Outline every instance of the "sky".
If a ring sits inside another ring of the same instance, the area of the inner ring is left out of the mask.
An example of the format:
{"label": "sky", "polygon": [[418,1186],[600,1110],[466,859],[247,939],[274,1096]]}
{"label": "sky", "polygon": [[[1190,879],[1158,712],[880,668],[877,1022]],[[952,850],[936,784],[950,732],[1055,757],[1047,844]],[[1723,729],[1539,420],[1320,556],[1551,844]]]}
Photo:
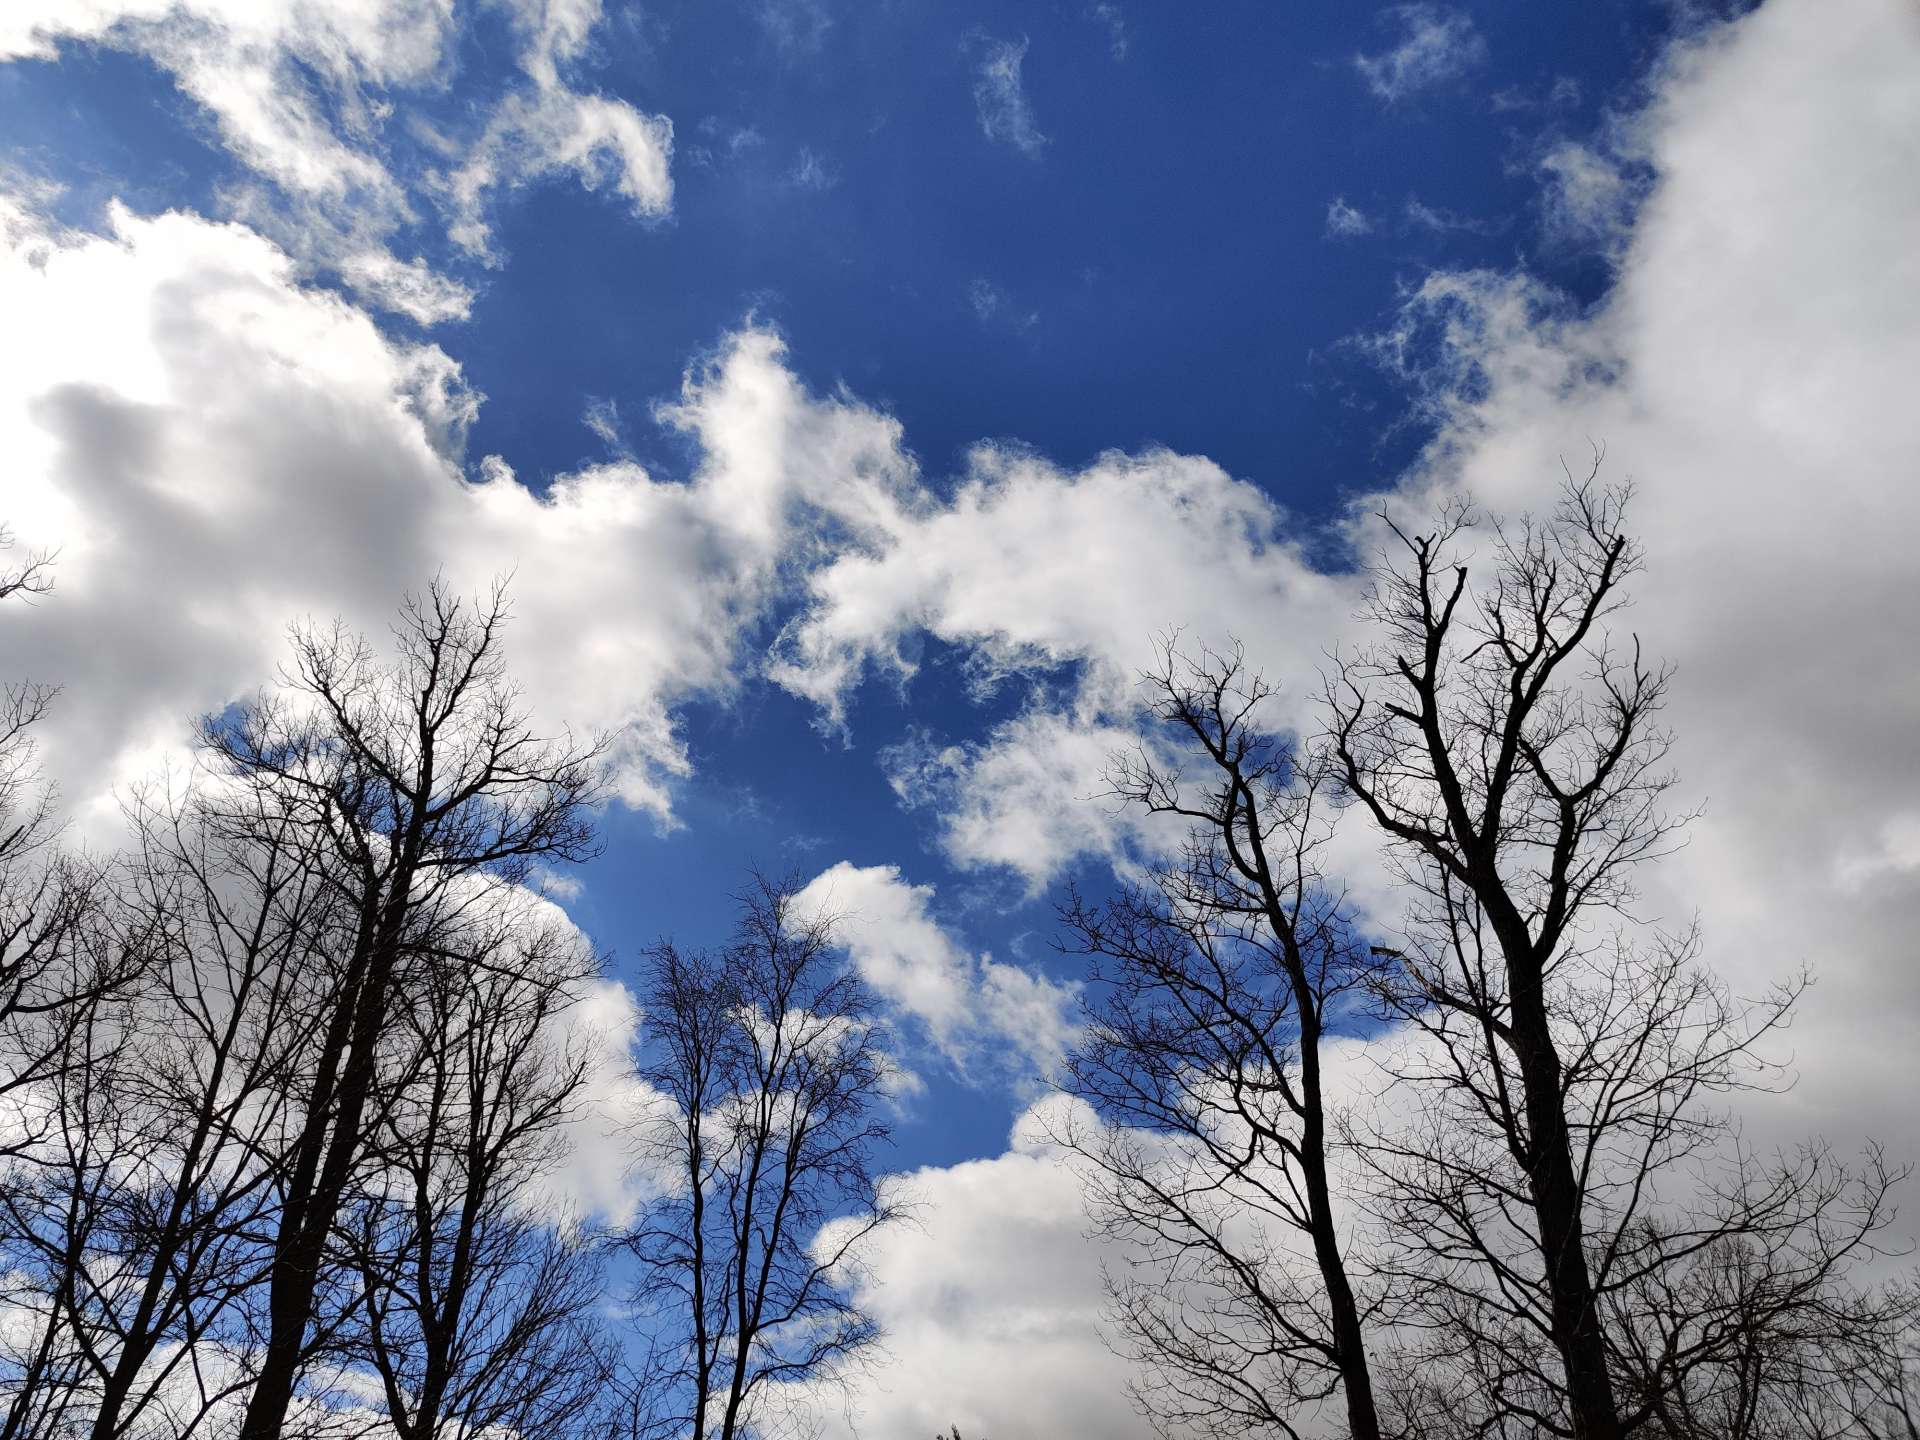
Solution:
{"label": "sky", "polygon": [[[513,574],[512,662],[544,722],[615,735],[602,856],[548,889],[621,968],[655,936],[717,941],[747,865],[791,874],[844,917],[848,952],[895,1015],[909,1071],[894,1156],[927,1205],[880,1257],[867,1299],[892,1332],[890,1366],[855,1396],[861,1433],[1144,1435],[1097,1334],[1100,1254],[1028,1112],[1074,1027],[1080,969],[1056,950],[1054,906],[1069,879],[1098,887],[1156,839],[1097,800],[1104,763],[1138,726],[1132,679],[1162,631],[1244,643],[1301,727],[1327,654],[1357,637],[1356,515],[1464,490],[1510,513],[1551,502],[1563,457],[1634,477],[1648,554],[1633,625],[1675,665],[1676,767],[1702,818],[1646,887],[1650,916],[1703,923],[1707,960],[1748,994],[1806,962],[1820,976],[1791,1037],[1799,1086],[1740,1117],[1763,1145],[1814,1134],[1918,1156],[1913,1028],[1920,1011],[1920,662],[1914,659],[1920,513],[1920,12],[1904,0],[1387,6],[762,0],[626,5],[613,0],[13,0],[0,15],[0,515],[25,546],[58,547],[56,594],[0,615],[6,671],[64,687],[42,755],[85,839],[111,844],[117,793],[181,759],[188,722],[270,679],[291,619],[339,616],[370,631],[436,572],[465,587]],[[1349,877],[1375,924],[1395,906],[1363,835],[1342,835]],[[618,1175],[580,1182],[617,1211]]]}

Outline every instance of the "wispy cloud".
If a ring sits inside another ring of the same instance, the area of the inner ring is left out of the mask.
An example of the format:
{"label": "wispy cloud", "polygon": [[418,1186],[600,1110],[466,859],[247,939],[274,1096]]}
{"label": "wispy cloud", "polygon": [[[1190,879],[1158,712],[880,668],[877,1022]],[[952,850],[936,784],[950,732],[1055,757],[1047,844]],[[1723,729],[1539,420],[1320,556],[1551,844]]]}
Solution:
{"label": "wispy cloud", "polygon": [[1040,132],[1023,85],[1022,65],[1030,43],[1024,36],[1018,41],[984,39],[974,86],[976,112],[982,132],[989,140],[1010,145],[1032,158],[1038,158],[1050,139]]}
{"label": "wispy cloud", "polygon": [[[54,58],[74,47],[97,46],[140,54],[169,75],[181,93],[203,109],[213,132],[244,173],[220,195],[220,209],[271,238],[311,272],[332,273],[360,298],[425,325],[467,317],[474,293],[468,286],[393,248],[402,239],[416,245],[424,212],[440,211],[448,238],[472,260],[493,265],[491,214],[496,198],[541,178],[563,174],[620,197],[637,219],[655,220],[672,212],[672,122],[577,83],[604,17],[600,0],[509,7],[518,78],[466,107],[470,122],[441,130],[425,113],[452,73],[461,33],[450,6],[393,0],[316,7],[297,0],[174,0],[161,6],[142,0],[11,0],[0,23],[0,61]],[[409,144],[431,153],[432,163],[411,163]]]}
{"label": "wispy cloud", "polygon": [[624,425],[616,403],[612,398],[589,397],[589,402],[582,416],[582,423],[616,454],[627,455],[629,451]]}
{"label": "wispy cloud", "polygon": [[999,324],[1022,332],[1030,330],[1038,323],[1040,316],[1038,310],[1026,310],[1014,304],[1006,292],[989,280],[978,277],[971,281],[968,290],[969,302],[977,317],[984,324]]}
{"label": "wispy cloud", "polygon": [[1109,48],[1113,60],[1117,62],[1125,60],[1129,49],[1129,38],[1124,15],[1118,6],[1107,0],[1096,0],[1087,10],[1088,17],[1104,26],[1108,32]]}
{"label": "wispy cloud", "polygon": [[1410,195],[1404,205],[1404,218],[1409,225],[1438,234],[1451,232],[1488,236],[1499,234],[1510,228],[1511,217],[1486,218],[1467,215],[1423,202],[1418,196]]}
{"label": "wispy cloud", "polygon": [[1545,228],[1549,236],[1572,245],[1589,246],[1611,256],[1623,246],[1634,213],[1645,188],[1644,179],[1619,157],[1592,147],[1568,141],[1552,145],[1539,159],[1536,170],[1542,181]]}
{"label": "wispy cloud", "polygon": [[1351,239],[1371,233],[1375,228],[1375,222],[1364,212],[1342,197],[1336,196],[1327,206],[1324,235],[1331,239]]}
{"label": "wispy cloud", "polygon": [[787,182],[795,188],[814,191],[824,191],[833,188],[839,182],[839,173],[829,160],[808,147],[803,146],[786,175]]}
{"label": "wispy cloud", "polygon": [[777,49],[796,57],[818,54],[834,21],[821,0],[761,0],[757,14],[764,33]]}
{"label": "wispy cloud", "polygon": [[1385,14],[1399,30],[1398,44],[1377,54],[1356,54],[1353,63],[1375,96],[1391,104],[1458,79],[1486,61],[1488,48],[1467,13],[1422,3],[1394,7]]}

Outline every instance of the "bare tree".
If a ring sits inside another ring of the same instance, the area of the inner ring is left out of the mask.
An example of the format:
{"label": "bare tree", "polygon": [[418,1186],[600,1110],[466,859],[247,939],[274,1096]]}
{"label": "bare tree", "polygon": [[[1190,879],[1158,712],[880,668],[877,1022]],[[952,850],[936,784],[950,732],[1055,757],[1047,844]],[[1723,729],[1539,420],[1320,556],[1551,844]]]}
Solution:
{"label": "bare tree", "polygon": [[[128,982],[129,973],[109,949],[87,944],[81,935],[88,917],[99,912],[103,896],[100,868],[83,858],[61,852],[56,795],[39,770],[35,732],[58,697],[55,687],[18,679],[0,687],[0,1100],[15,1120],[0,1133],[0,1189],[12,1181],[12,1162],[44,1135],[50,1112],[33,1094],[52,1081],[73,1037],[71,1032]],[[0,601],[30,599],[52,591],[51,555],[36,551],[23,565],[0,569]],[[12,546],[11,532],[0,524],[0,552]]]}
{"label": "bare tree", "polygon": [[295,631],[295,661],[280,690],[204,727],[205,745],[233,785],[322,836],[329,854],[322,869],[348,911],[336,1001],[322,1020],[303,1123],[289,1153],[267,1285],[267,1339],[240,1433],[244,1440],[277,1440],[286,1421],[316,1310],[327,1243],[369,1141],[381,1054],[388,1044],[399,977],[476,876],[514,883],[539,859],[577,859],[594,844],[587,810],[598,794],[594,747],[550,741],[534,730],[500,655],[506,610],[502,593],[469,606],[437,583],[402,609],[395,661],[382,665],[368,645],[340,629]]}
{"label": "bare tree", "polygon": [[[30,552],[21,564],[0,566],[0,600],[20,596],[30,598],[50,593],[53,588],[52,568],[55,557],[53,552],[43,549]],[[0,552],[11,550],[15,543],[14,532],[9,525],[0,522]]]}
{"label": "bare tree", "polygon": [[6,1406],[0,1429],[6,1440],[53,1440],[84,1419],[89,1399],[87,1358],[69,1321],[77,1277],[92,1238],[93,1220],[107,1208],[113,1191],[111,1106],[122,1058],[120,1030],[104,1006],[86,1006],[60,1032],[60,1052],[31,1098],[40,1115],[33,1146],[15,1159],[24,1172],[4,1189],[8,1250],[8,1302],[16,1313],[4,1354]]}
{"label": "bare tree", "polygon": [[[1610,1440],[1656,1424],[1759,1332],[1735,1323],[1738,1296],[1775,1295],[1805,1319],[1835,1301],[1849,1262],[1873,1248],[1888,1219],[1887,1194],[1902,1173],[1877,1161],[1853,1173],[1819,1150],[1770,1167],[1742,1151],[1714,1097],[1775,1081],[1758,1045],[1785,1020],[1804,978],[1748,1003],[1696,963],[1695,933],[1666,934],[1629,916],[1635,867],[1664,853],[1683,819],[1666,812],[1668,734],[1657,724],[1671,674],[1609,631],[1641,555],[1623,528],[1629,490],[1604,486],[1595,471],[1570,483],[1551,517],[1480,527],[1466,504],[1445,506],[1432,533],[1411,535],[1387,519],[1396,550],[1381,563],[1370,607],[1382,643],[1345,664],[1329,688],[1330,751],[1348,795],[1382,830],[1412,900],[1405,948],[1387,950],[1382,992],[1418,1036],[1394,1066],[1423,1107],[1410,1124],[1365,1135],[1361,1151],[1383,1182],[1394,1272],[1419,1287],[1420,1373],[1394,1388],[1427,1413],[1415,1433],[1548,1434]],[[1478,532],[1487,535],[1487,573],[1478,582],[1464,552]],[[1726,1286],[1734,1262],[1768,1278],[1756,1287]]]}
{"label": "bare tree", "polygon": [[[98,1150],[68,1100],[99,1096],[117,1052],[110,1038],[123,1021],[120,1011],[139,964],[136,951],[109,942],[105,877],[91,860],[61,852],[54,790],[40,777],[34,733],[58,694],[52,687],[22,680],[0,689],[0,1116],[0,1295],[23,1319],[10,1343],[0,1347],[0,1435],[39,1435],[66,1421],[83,1363],[66,1331],[58,1298],[70,1291],[70,1246],[49,1253],[45,1243],[68,1216],[63,1158],[77,1145],[90,1154]],[[41,551],[19,566],[0,569],[0,599],[30,599],[51,591],[51,556]],[[11,532],[0,525],[0,551],[11,547]]]}
{"label": "bare tree", "polygon": [[281,816],[257,811],[246,826],[234,827],[229,813],[209,815],[190,799],[156,804],[143,795],[130,810],[136,846],[120,870],[112,943],[140,960],[142,985],[112,1033],[112,1056],[90,1058],[87,1084],[65,1089],[61,1143],[43,1148],[61,1187],[40,1244],[64,1266],[56,1310],[81,1363],[79,1381],[91,1399],[91,1440],[114,1440],[129,1433],[187,1433],[251,1379],[245,1360],[268,1253],[262,1242],[275,1226],[282,1162],[304,1116],[302,1081],[314,1049],[315,1021],[335,999],[340,915],[334,894],[316,872],[315,836]]}
{"label": "bare tree", "polygon": [[580,1112],[587,1056],[558,1031],[597,963],[569,927],[530,916],[522,897],[502,895],[502,913],[472,918],[409,988],[396,1018],[378,1123],[369,1140],[367,1166],[339,1218],[336,1241],[355,1283],[350,1304],[355,1347],[379,1377],[389,1422],[401,1440],[496,1432],[537,1440],[574,1433],[600,1408],[611,1362],[594,1318],[601,1279],[592,1237],[567,1231],[567,1217],[539,1213],[538,1183],[566,1157],[564,1126]]}
{"label": "bare tree", "polygon": [[1359,1440],[1381,1435],[1365,1337],[1368,1307],[1350,1278],[1331,1176],[1322,1047],[1362,1006],[1373,965],[1318,868],[1331,808],[1293,746],[1262,726],[1269,689],[1236,652],[1184,658],[1166,641],[1158,668],[1144,679],[1152,712],[1201,774],[1192,781],[1148,747],[1119,761],[1110,776],[1115,796],[1138,809],[1188,824],[1181,853],[1100,906],[1073,897],[1062,916],[1076,946],[1093,957],[1101,998],[1067,1067],[1068,1086],[1108,1122],[1093,1133],[1062,1136],[1090,1165],[1092,1215],[1102,1231],[1130,1246],[1127,1275],[1109,1282],[1119,1326],[1150,1373],[1136,1397],[1162,1423],[1296,1436],[1299,1418],[1339,1389],[1349,1432]]}
{"label": "bare tree", "polygon": [[1849,1271],[1885,1218],[1888,1173],[1870,1157],[1867,1186],[1812,1148],[1788,1166],[1745,1187],[1795,1191],[1792,1203],[1778,1207],[1786,1223],[1749,1224],[1607,1296],[1611,1335],[1617,1337],[1623,1394],[1643,1418],[1646,1432],[1673,1440],[1866,1440],[1884,1433],[1909,1433],[1913,1420],[1909,1375],[1920,1302],[1911,1287],[1859,1285]]}
{"label": "bare tree", "polygon": [[662,1104],[636,1134],[638,1159],[671,1187],[626,1235],[623,1246],[639,1265],[639,1307],[660,1340],[665,1422],[698,1439],[763,1436],[780,1386],[833,1383],[878,1340],[878,1324],[857,1306],[850,1291],[864,1242],[902,1213],[900,1202],[873,1170],[874,1156],[890,1135],[880,1113],[889,1074],[886,1041],[864,983],[835,947],[829,919],[800,911],[794,886],[759,879],[742,897],[737,939],[718,953],[684,952],[665,942],[649,953],[644,987],[645,1053],[640,1074],[660,1095]]}

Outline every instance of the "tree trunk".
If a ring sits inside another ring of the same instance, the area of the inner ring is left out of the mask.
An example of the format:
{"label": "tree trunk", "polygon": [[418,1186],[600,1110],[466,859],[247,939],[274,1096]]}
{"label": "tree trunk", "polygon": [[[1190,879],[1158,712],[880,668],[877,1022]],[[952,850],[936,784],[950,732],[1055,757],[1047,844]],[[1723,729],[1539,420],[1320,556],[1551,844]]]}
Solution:
{"label": "tree trunk", "polygon": [[332,1131],[325,1144],[324,1162],[304,1204],[278,1238],[269,1278],[269,1338],[261,1369],[250,1398],[237,1440],[279,1440],[291,1402],[315,1301],[324,1248],[360,1146],[362,1121],[375,1074],[375,1062],[414,869],[409,856],[394,872],[360,985],[347,984],[340,1009],[351,1005],[350,1041],[335,1098],[337,1105]]}
{"label": "tree trunk", "polygon": [[[1319,1071],[1320,1020],[1311,995],[1302,994],[1300,1047],[1305,1114],[1299,1157],[1308,1199],[1315,1256],[1327,1296],[1328,1314],[1344,1396],[1352,1440],[1380,1440],[1381,1432],[1357,1304],[1338,1243],[1325,1158],[1325,1125]],[[1292,977],[1298,994],[1307,983],[1303,969]]]}
{"label": "tree trunk", "polygon": [[1550,1297],[1553,1340],[1563,1362],[1570,1418],[1577,1440],[1621,1440],[1623,1434],[1585,1250],[1581,1197],[1573,1167],[1561,1086],[1561,1063],[1548,1026],[1540,973],[1529,957],[1516,966],[1510,959],[1511,1030],[1523,1085],[1530,1144],[1529,1181]]}

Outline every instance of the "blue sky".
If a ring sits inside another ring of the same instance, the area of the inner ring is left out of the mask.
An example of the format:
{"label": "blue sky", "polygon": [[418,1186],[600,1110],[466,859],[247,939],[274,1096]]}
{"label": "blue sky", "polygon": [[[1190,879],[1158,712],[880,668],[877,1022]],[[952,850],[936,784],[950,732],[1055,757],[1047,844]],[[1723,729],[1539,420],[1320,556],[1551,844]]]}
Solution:
{"label": "blue sky", "polygon": [[[1416,7],[889,4],[729,3],[609,7],[576,66],[577,82],[673,120],[672,214],[638,219],[614,197],[559,176],[518,187],[495,207],[492,265],[474,263],[424,216],[395,239],[475,290],[468,316],[429,330],[484,398],[467,455],[500,454],[533,489],[585,464],[625,454],[670,476],[689,471],[690,446],[650,417],[690,363],[748,318],[776,326],[791,345],[791,368],[818,394],[844,387],[897,418],[932,490],[948,488],[974,442],[1004,437],[1071,468],[1112,449],[1202,453],[1313,527],[1405,470],[1433,430],[1406,383],[1364,345],[1432,270],[1523,267],[1585,305],[1603,294],[1608,268],[1590,246],[1555,230],[1542,198],[1539,156],[1633,108],[1677,23],[1670,5]],[[1025,704],[1018,681],[983,702],[963,682],[964,654],[935,641],[910,687],[870,681],[852,697],[849,736],[822,735],[806,702],[762,683],[678,711],[695,772],[674,794],[679,829],[616,810],[573,913],[602,944],[629,954],[657,934],[717,939],[744,865],[809,873],[816,860],[896,865],[927,886],[967,944],[1071,979],[1074,963],[1052,956],[1052,901],[1002,869],[954,866],[933,839],[928,812],[903,809],[874,755],[914,731],[956,741],[981,735]],[[0,125],[18,169],[67,187],[53,208],[71,224],[97,226],[106,200],[219,215],[250,172],[212,119],[140,50],[74,41],[0,69]],[[900,1134],[903,1163],[950,1162],[997,1146],[1023,1094],[962,1084],[936,1066]],[[417,103],[431,124],[458,127],[514,76],[517,45],[509,11],[481,8],[456,26],[442,77]],[[396,170],[432,160],[404,130],[389,143]],[[767,643],[788,613],[773,606],[747,642]],[[616,429],[596,435],[582,416],[608,401]],[[1432,30],[1435,51],[1391,66]],[[289,76],[318,89],[313,66],[295,63]]]}
{"label": "blue sky", "polygon": [[[795,366],[816,387],[845,382],[898,415],[931,473],[945,472],[981,436],[1016,436],[1066,463],[1152,442],[1207,455],[1308,511],[1393,476],[1409,452],[1396,394],[1341,348],[1379,323],[1400,285],[1432,266],[1531,263],[1590,298],[1605,277],[1590,257],[1541,236],[1533,158],[1553,137],[1587,134],[1609,107],[1627,106],[1673,24],[1667,5],[1605,4],[1562,13],[1519,4],[1474,10],[1475,51],[1452,74],[1385,104],[1353,63],[1404,41],[1402,20],[1369,7],[1142,7],[881,5],[841,14],[832,5],[739,3],[618,9],[598,27],[581,71],[595,86],[675,121],[674,214],[641,225],[605,198],[558,179],[516,192],[498,214],[499,271],[461,270],[481,290],[469,320],[440,335],[488,397],[473,444],[508,456],[529,479],[568,469],[603,449],[576,418],[590,395],[623,400],[628,442],[644,457],[660,453],[644,406],[675,386],[688,359],[749,313],[776,321],[795,340]],[[0,118],[17,164],[71,186],[62,212],[85,221],[110,194],[145,208],[219,209],[218,192],[245,174],[198,108],[139,54],[70,44],[53,60],[0,70]],[[483,9],[461,33],[446,89],[425,108],[457,119],[514,64],[504,14]],[[1004,45],[1024,46],[1018,77],[1038,138],[1032,151],[984,134],[974,88],[987,55]],[[1329,244],[1326,206],[1339,196],[1373,219],[1372,233]],[[424,224],[406,237],[437,261],[449,251]]]}
{"label": "blue sky", "polygon": [[[1328,647],[1352,642],[1354,503],[1417,506],[1460,486],[1509,509],[1537,503],[1593,438],[1644,487],[1650,637],[1681,665],[1680,768],[1711,809],[1654,901],[1667,916],[1699,910],[1731,968],[1838,952],[1812,1010],[1797,1116],[1897,1137],[1915,994],[1904,936],[1920,921],[1920,679],[1885,656],[1885,619],[1911,600],[1914,419],[1897,377],[1920,372],[1920,79],[1911,7],[1647,3],[1332,5],[733,0],[685,3],[387,0],[32,0],[0,20],[0,292],[16,342],[0,371],[0,437],[16,460],[6,516],[27,543],[62,547],[61,592],[5,643],[67,694],[47,759],[87,836],[111,839],[111,794],[179,754],[182,721],[266,680],[289,617],[337,612],[369,626],[437,568],[466,584],[514,568],[524,671],[542,717],[623,735],[624,791],[567,911],[618,957],[662,934],[717,940],[747,863],[812,879],[833,870],[898,933],[855,954],[888,983],[923,1088],[903,1109],[897,1160],[982,1227],[1031,1156],[1008,1140],[1078,969],[1054,951],[1053,902],[1069,876],[1096,887],[1148,840],[1101,812],[1086,761],[1135,722],[1125,683],[1163,625],[1242,638],[1296,700]],[[1384,927],[1393,903],[1356,847],[1355,889]],[[1082,1278],[1022,1303],[1073,1310]],[[957,1342],[908,1329],[905,1361]],[[1837,912],[1853,927],[1837,946],[1806,917]]]}

